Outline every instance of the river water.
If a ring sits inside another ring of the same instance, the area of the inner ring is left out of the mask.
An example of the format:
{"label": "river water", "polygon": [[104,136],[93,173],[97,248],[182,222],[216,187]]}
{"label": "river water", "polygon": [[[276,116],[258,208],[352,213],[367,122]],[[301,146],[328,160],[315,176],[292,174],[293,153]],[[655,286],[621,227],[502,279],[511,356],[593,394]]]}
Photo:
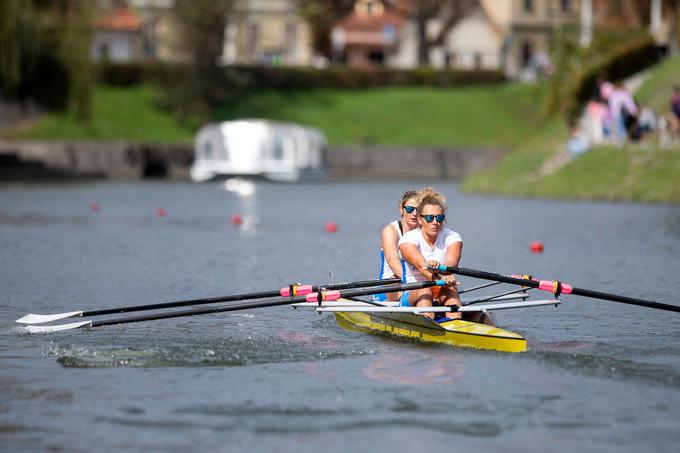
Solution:
{"label": "river water", "polygon": [[[274,289],[292,282],[321,283],[371,279],[378,273],[378,230],[395,216],[399,193],[418,184],[390,183],[331,183],[322,185],[206,184],[149,182],[60,185],[4,185],[0,189],[0,448],[5,451],[289,451],[302,452],[474,450],[533,451],[636,451],[677,452],[680,448],[680,316],[673,313],[565,295],[561,306],[498,312],[497,324],[527,336],[528,352],[517,354],[451,348],[345,331],[330,316],[282,307],[163,320],[46,335],[27,335],[12,322],[27,313],[46,313],[151,303]],[[529,273],[542,278],[558,278],[575,286],[680,304],[676,286],[680,279],[680,207],[506,199],[460,194],[454,184],[436,183],[450,201],[449,226],[464,237],[463,266],[508,274]],[[528,246],[533,239],[545,242],[544,254],[531,254]],[[326,222],[336,221],[340,230],[334,235],[323,230]],[[244,219],[239,227],[230,222],[236,213]],[[478,282],[463,278],[464,287]]]}

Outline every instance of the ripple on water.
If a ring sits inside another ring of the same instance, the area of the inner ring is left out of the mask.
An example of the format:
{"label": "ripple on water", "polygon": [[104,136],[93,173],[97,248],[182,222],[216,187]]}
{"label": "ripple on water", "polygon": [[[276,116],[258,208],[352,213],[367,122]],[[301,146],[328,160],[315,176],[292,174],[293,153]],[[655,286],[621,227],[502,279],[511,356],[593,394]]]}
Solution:
{"label": "ripple on water", "polygon": [[348,349],[326,345],[322,342],[298,342],[279,337],[275,341],[263,338],[230,338],[218,340],[194,340],[190,344],[136,345],[115,346],[107,345],[86,345],[70,344],[50,346],[46,354],[57,357],[57,362],[66,368],[156,367],[244,366],[256,364],[325,360],[340,357],[363,355],[373,353],[367,349]]}
{"label": "ripple on water", "polygon": [[545,343],[532,350],[529,354],[541,362],[554,366],[594,376],[611,379],[628,380],[659,384],[676,388],[680,388],[680,370],[667,363],[674,363],[654,359],[657,355],[666,356],[673,355],[677,356],[680,352],[677,348],[664,347],[652,352],[646,347],[617,346],[609,344],[583,343],[565,345],[561,343],[557,344],[551,344]]}

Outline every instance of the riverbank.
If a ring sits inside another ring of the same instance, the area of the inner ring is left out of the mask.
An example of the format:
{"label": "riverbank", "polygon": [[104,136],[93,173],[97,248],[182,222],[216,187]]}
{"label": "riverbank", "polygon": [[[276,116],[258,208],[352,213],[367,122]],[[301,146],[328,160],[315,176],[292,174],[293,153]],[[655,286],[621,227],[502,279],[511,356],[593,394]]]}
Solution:
{"label": "riverbank", "polygon": [[[653,134],[645,140],[622,148],[610,147],[596,147],[575,159],[571,159],[566,150],[568,131],[563,121],[555,118],[521,145],[512,149],[497,167],[476,173],[467,178],[461,187],[462,191],[511,196],[643,202],[648,203],[680,203],[680,136],[671,146],[659,147],[660,138]],[[677,75],[680,71],[680,56],[666,60],[650,70],[646,80],[635,92],[635,98],[640,105],[648,105],[659,115],[669,115],[670,96],[674,85],[678,84]]]}
{"label": "riverbank", "polygon": [[[0,182],[12,181],[94,179],[105,179],[122,181],[155,178],[189,181],[189,169],[194,157],[193,145],[158,143],[88,141],[0,141]],[[451,180],[459,182],[472,172],[492,167],[498,163],[504,154],[503,150],[490,148],[388,147],[336,147],[327,148],[324,154],[324,163],[330,180]]]}
{"label": "riverbank", "polygon": [[[541,117],[542,87],[534,85],[510,84],[504,86],[439,89],[421,87],[354,90],[267,91],[256,93],[241,93],[214,111],[214,120],[259,117],[298,122],[321,128],[327,134],[331,147],[327,160],[331,165],[331,174],[338,178],[419,179],[437,178],[464,179],[462,191],[518,196],[670,203],[679,202],[677,150],[654,151],[653,146],[636,146],[625,150],[595,149],[570,163],[565,150],[568,133],[562,119]],[[177,122],[157,104],[153,88],[136,86],[129,88],[98,87],[95,93],[94,119],[87,125],[68,114],[47,114],[28,129],[1,134],[15,143],[56,141],[57,145],[68,148],[73,143],[128,143],[134,150],[127,153],[139,157],[138,149],[165,145],[185,149],[188,156],[197,124]],[[680,59],[674,58],[659,65],[638,92],[639,99],[660,110],[680,68]],[[179,165],[172,160],[161,165],[142,157],[131,172],[135,175],[162,175],[175,178],[186,178],[189,156]],[[445,161],[445,165],[433,170],[437,163]],[[117,178],[131,171],[124,168]],[[486,155],[474,157],[479,151]]]}

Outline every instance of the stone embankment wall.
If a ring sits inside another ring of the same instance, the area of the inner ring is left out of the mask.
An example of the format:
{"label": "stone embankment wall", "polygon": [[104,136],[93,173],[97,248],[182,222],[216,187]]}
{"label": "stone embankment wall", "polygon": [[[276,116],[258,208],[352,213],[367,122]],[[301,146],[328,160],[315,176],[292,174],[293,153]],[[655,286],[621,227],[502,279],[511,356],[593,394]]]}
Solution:
{"label": "stone embankment wall", "polygon": [[326,155],[326,166],[331,175],[339,179],[412,179],[425,180],[442,179],[460,181],[471,172],[490,167],[497,163],[503,157],[504,151],[497,149],[476,149],[404,148],[373,147],[367,148],[348,148],[338,147],[330,150]]}
{"label": "stone embankment wall", "polygon": [[[6,141],[0,143],[0,181],[66,178],[106,178],[116,180],[130,180],[146,178],[189,179],[189,168],[193,159],[192,145],[145,144],[122,142],[40,142]],[[504,153],[499,149],[461,149],[358,147],[332,147],[325,153],[326,168],[332,179],[422,179],[445,179],[459,181],[472,171],[488,167],[498,162]]]}

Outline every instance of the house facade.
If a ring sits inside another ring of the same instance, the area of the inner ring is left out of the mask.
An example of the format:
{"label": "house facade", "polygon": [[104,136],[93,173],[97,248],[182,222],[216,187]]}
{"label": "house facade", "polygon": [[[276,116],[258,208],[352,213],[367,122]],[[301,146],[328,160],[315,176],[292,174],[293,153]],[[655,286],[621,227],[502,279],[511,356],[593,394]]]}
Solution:
{"label": "house facade", "polygon": [[96,62],[101,61],[122,62],[141,61],[145,57],[143,48],[142,23],[139,17],[132,9],[126,7],[103,11],[94,21],[92,38],[90,48],[90,59]]}
{"label": "house facade", "polygon": [[238,0],[234,6],[225,29],[223,52],[221,59],[222,65],[266,65],[307,66],[313,64],[312,38],[308,24],[298,13],[294,0]]}
{"label": "house facade", "polygon": [[98,0],[99,12],[92,25],[93,29],[90,54],[92,61],[133,62],[152,60],[175,62],[187,61],[188,57],[182,45],[176,22],[175,0]]}

